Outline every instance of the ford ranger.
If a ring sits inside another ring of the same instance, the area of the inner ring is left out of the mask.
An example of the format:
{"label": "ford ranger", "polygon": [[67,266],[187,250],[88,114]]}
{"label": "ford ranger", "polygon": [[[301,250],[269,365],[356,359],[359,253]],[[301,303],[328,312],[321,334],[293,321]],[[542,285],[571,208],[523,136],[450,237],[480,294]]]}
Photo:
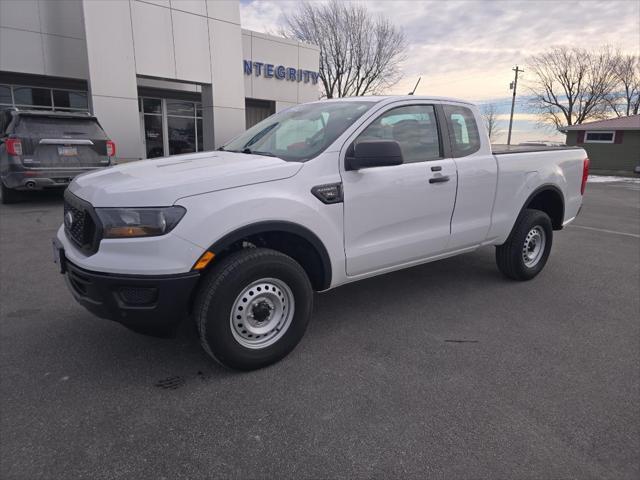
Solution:
{"label": "ford ranger", "polygon": [[54,255],[75,299],[93,313],[145,334],[169,334],[185,317],[194,319],[204,350],[225,366],[245,370],[263,367],[284,357],[300,342],[310,319],[314,294],[358,280],[495,245],[498,270],[512,280],[530,280],[540,273],[550,256],[553,234],[575,218],[581,207],[590,162],[581,148],[513,147],[493,152],[477,107],[466,102],[447,98],[409,96],[405,97],[363,97],[320,101],[291,107],[262,121],[217,150],[129,163],[78,176],[65,191],[64,222],[53,241]]}

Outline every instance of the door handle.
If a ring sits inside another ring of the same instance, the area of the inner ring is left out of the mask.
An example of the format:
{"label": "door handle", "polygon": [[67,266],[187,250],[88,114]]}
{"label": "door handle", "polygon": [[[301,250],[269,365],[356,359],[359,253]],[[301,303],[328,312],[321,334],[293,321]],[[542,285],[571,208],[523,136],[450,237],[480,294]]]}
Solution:
{"label": "door handle", "polygon": [[442,166],[432,166],[431,169],[431,171],[436,172],[436,171],[440,171],[442,170]]}
{"label": "door handle", "polygon": [[430,177],[429,182],[430,184],[437,183],[441,183],[446,182],[450,180],[450,177],[448,176],[439,176],[431,178]]}

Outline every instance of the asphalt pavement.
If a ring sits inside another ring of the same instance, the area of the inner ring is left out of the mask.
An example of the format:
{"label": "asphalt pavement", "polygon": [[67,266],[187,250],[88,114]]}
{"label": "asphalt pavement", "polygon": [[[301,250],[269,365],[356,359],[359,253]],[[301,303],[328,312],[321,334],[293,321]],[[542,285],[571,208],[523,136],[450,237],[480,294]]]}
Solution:
{"label": "asphalt pavement", "polygon": [[185,325],[176,339],[157,339],[134,334],[119,325],[95,318],[74,302],[52,262],[50,241],[62,218],[61,195],[37,194],[21,204],[0,207],[0,473],[1,479],[76,479],[287,478],[636,479],[640,476],[640,184],[634,182],[589,183],[583,209],[575,224],[555,234],[552,255],[543,273],[531,282],[506,281],[496,270],[492,248],[356,283],[316,296],[314,320],[299,347],[282,362],[257,372],[239,373],[220,368],[202,351],[191,325]]}

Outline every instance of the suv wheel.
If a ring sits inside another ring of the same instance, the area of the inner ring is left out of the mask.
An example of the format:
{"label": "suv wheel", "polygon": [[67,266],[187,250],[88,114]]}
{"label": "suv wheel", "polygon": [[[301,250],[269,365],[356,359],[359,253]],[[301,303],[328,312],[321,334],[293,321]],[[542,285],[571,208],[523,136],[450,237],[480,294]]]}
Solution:
{"label": "suv wheel", "polygon": [[263,248],[252,248],[238,251],[222,259],[204,278],[196,296],[194,313],[202,345],[207,352],[220,363],[230,368],[249,370],[260,368],[278,361],[292,351],[301,339],[309,322],[312,310],[313,291],[309,279],[300,265],[291,258],[279,252]]}
{"label": "suv wheel", "polygon": [[553,233],[551,220],[547,214],[539,210],[527,209],[519,217],[507,241],[502,245],[496,247],[496,262],[499,269],[505,276],[515,280],[529,280],[535,277],[544,268],[551,250]]}

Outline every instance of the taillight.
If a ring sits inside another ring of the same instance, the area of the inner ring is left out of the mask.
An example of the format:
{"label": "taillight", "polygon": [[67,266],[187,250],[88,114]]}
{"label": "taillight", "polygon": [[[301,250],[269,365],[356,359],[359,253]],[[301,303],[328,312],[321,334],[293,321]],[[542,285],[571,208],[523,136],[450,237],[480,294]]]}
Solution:
{"label": "taillight", "polygon": [[5,142],[6,148],[9,155],[21,156],[23,152],[22,147],[21,140],[17,138],[8,138]]}
{"label": "taillight", "polygon": [[589,158],[585,158],[583,162],[583,170],[581,188],[581,195],[584,195],[585,190],[587,181],[588,180],[589,170],[590,161]]}
{"label": "taillight", "polygon": [[115,156],[116,152],[116,147],[115,143],[111,140],[107,140],[106,142],[107,152],[107,156],[111,157]]}

